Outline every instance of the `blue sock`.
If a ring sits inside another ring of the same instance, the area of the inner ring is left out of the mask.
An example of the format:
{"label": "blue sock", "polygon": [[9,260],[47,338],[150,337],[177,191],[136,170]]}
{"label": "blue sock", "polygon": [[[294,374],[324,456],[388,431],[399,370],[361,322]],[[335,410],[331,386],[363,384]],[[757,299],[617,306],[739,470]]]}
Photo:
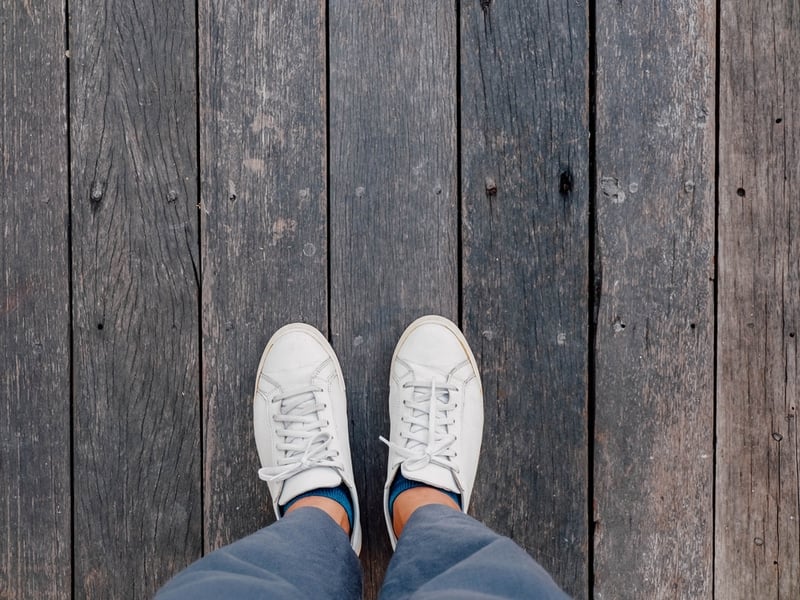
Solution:
{"label": "blue sock", "polygon": [[304,493],[297,496],[284,505],[280,507],[282,516],[295,502],[301,499],[312,496],[319,496],[331,499],[340,504],[344,509],[347,515],[351,531],[352,531],[354,519],[354,511],[350,495],[345,485],[343,484],[335,488],[318,488]]}
{"label": "blue sock", "polygon": [[393,505],[399,495],[406,490],[418,487],[431,487],[447,495],[461,508],[461,499],[460,495],[453,492],[424,483],[410,480],[404,477],[399,470],[396,476],[390,487],[390,491],[388,503],[389,505],[389,515],[393,518]]}

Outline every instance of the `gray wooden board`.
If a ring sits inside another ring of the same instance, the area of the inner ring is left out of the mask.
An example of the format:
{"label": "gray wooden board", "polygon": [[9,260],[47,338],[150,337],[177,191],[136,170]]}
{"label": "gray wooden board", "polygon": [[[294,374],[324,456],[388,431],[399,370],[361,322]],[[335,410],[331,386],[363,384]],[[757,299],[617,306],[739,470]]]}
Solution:
{"label": "gray wooden board", "polygon": [[74,592],[76,597],[109,598],[150,597],[158,586],[201,553],[201,464],[199,390],[197,189],[196,160],[195,9],[192,1],[146,4],[84,0],[70,3],[70,117],[71,121],[74,365]]}
{"label": "gray wooden board", "polygon": [[205,416],[205,517],[206,551],[231,542],[275,520],[266,484],[257,478],[258,462],[253,434],[252,408],[255,374],[264,345],[275,330],[290,321],[305,321],[327,332],[327,240],[325,13],[325,2],[226,2],[218,0],[200,2],[200,109],[202,225],[203,385]]}
{"label": "gray wooden board", "polygon": [[798,420],[800,392],[800,366],[798,362],[798,339],[800,324],[800,127],[800,7],[797,2],[786,0],[771,3],[726,1],[721,3],[719,207],[719,296],[715,591],[718,598],[800,598],[800,490]]}
{"label": "gray wooden board", "polygon": [[391,551],[381,508],[387,453],[377,438],[388,433],[388,385],[390,356],[402,331],[415,317],[434,312],[456,320],[458,301],[456,107],[456,13],[453,3],[413,1],[404,3],[362,0],[329,3],[330,59],[330,172],[331,324],[333,344],[341,360],[348,389],[352,447],[356,480],[361,497],[364,544],[361,556],[365,572],[365,594],[368,599],[376,596]]}
{"label": "gray wooden board", "polygon": [[712,590],[713,395],[714,137],[715,6],[711,0],[681,0],[648,8],[632,3],[598,2],[596,17],[597,79],[596,132],[597,274],[602,278],[596,337],[596,414],[594,470],[594,593],[605,598],[708,598]]}
{"label": "gray wooden board", "polygon": [[3,497],[0,512],[0,598],[68,598],[70,594],[70,414],[68,208],[66,109],[66,66],[63,3],[3,3],[0,12],[0,182],[0,487]]}
{"label": "gray wooden board", "polygon": [[587,426],[588,244],[589,173],[588,168],[588,17],[586,4],[557,0],[541,3],[521,1],[463,4],[461,19],[461,134],[463,226],[463,303],[465,331],[474,348],[482,370],[485,395],[485,433],[473,511],[488,524],[523,545],[573,597],[586,597],[588,588]]}

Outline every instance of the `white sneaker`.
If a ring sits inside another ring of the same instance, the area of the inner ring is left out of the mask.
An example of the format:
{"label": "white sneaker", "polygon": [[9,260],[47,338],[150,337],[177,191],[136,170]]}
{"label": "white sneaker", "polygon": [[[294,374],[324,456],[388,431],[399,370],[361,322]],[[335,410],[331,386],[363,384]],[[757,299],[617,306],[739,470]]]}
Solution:
{"label": "white sneaker", "polygon": [[341,369],[332,347],[318,330],[306,324],[296,323],[284,326],[275,333],[266,345],[257,373],[254,400],[254,426],[256,443],[262,468],[257,473],[268,484],[277,518],[281,517],[281,507],[299,495],[318,488],[335,488],[344,483],[349,492],[354,516],[351,531],[351,545],[356,553],[360,553],[361,539],[358,498],[355,486],[349,445],[345,387]]}
{"label": "white sneaker", "polygon": [[483,430],[483,395],[477,364],[465,338],[454,323],[440,316],[425,316],[414,321],[403,333],[394,352],[390,370],[389,406],[391,425],[390,439],[379,438],[389,446],[387,478],[384,493],[384,511],[392,548],[397,544],[388,504],[391,485],[399,470],[408,479],[460,494],[462,511],[467,512],[476,474]]}

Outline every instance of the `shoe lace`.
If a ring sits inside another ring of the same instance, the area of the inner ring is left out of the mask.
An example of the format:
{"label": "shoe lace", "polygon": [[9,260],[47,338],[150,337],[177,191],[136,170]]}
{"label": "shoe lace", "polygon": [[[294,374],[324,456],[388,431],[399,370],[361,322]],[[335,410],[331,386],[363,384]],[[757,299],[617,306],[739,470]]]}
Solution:
{"label": "shoe lace", "polygon": [[316,386],[305,386],[277,395],[272,400],[273,404],[280,402],[280,410],[273,418],[279,425],[275,432],[278,437],[283,439],[276,444],[277,450],[283,452],[284,456],[278,459],[275,466],[259,468],[258,477],[268,482],[285,480],[312,467],[329,467],[342,471],[344,465],[338,460],[339,452],[329,447],[333,436],[325,429],[330,424],[320,418],[320,411],[325,408],[325,404],[317,395],[322,389]]}
{"label": "shoe lace", "polygon": [[457,407],[457,403],[450,398],[450,392],[457,391],[458,387],[451,384],[438,384],[434,381],[412,381],[404,384],[402,388],[414,390],[402,400],[406,410],[401,420],[407,427],[402,427],[399,434],[406,442],[402,445],[392,442],[382,436],[378,438],[404,459],[403,464],[405,468],[412,471],[421,469],[432,464],[458,473],[458,468],[450,462],[456,454],[452,446],[456,439],[455,435],[451,433],[448,427],[455,424],[455,419],[449,413]]}

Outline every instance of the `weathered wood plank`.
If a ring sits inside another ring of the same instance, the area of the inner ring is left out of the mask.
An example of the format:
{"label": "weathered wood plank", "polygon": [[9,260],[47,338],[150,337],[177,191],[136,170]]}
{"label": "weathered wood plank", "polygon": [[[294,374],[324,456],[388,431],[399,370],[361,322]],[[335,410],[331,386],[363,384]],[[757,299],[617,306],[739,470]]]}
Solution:
{"label": "weathered wood plank", "polygon": [[519,0],[462,4],[461,33],[461,114],[463,214],[463,304],[465,329],[482,367],[486,410],[484,444],[476,489],[475,512],[499,532],[511,536],[543,564],[571,595],[586,598],[588,577],[587,441],[588,229],[589,174],[588,169],[588,18],[586,4],[557,0],[540,3]]}
{"label": "weathered wood plank", "polygon": [[721,3],[719,208],[719,297],[715,591],[718,598],[797,598],[800,594],[800,447],[797,424],[800,394],[800,366],[798,362],[798,336],[800,324],[800,70],[800,7],[796,1],[758,2],[726,2]]}
{"label": "weathered wood plank", "polygon": [[595,519],[594,594],[604,598],[708,598],[712,587],[713,392],[714,135],[715,4],[709,0],[681,0],[644,7],[636,3],[598,2],[596,16],[597,103],[596,108],[597,272],[602,279],[596,335]]}
{"label": "weathered wood plank", "polygon": [[456,13],[453,3],[413,1],[401,3],[360,0],[330,3],[329,26],[330,35],[331,285],[331,324],[333,343],[344,367],[352,423],[351,438],[357,481],[362,496],[364,536],[365,593],[368,598],[376,596],[390,553],[381,507],[386,455],[376,437],[388,431],[388,371],[392,350],[407,323],[422,314],[433,312],[457,319],[458,298],[456,129]]}
{"label": "weathered wood plank", "polygon": [[326,332],[327,314],[326,50],[324,2],[267,2],[251,0],[240,4],[214,0],[200,2],[201,140],[203,263],[203,370],[205,418],[205,516],[206,550],[229,543],[274,520],[266,486],[257,477],[258,459],[253,438],[252,399],[255,372],[264,344],[276,329],[289,321],[306,321]]}
{"label": "weathered wood plank", "polygon": [[84,0],[70,3],[73,237],[74,392],[75,596],[98,598],[149,597],[169,576],[201,554],[201,466],[199,392],[197,189],[196,162],[195,9],[193,1],[149,4]]}
{"label": "weathered wood plank", "polygon": [[66,68],[63,3],[13,3],[0,6],[0,163],[0,487],[3,491],[0,517],[0,598],[68,598],[70,594],[71,501],[70,496],[70,415],[68,197],[66,112]]}

